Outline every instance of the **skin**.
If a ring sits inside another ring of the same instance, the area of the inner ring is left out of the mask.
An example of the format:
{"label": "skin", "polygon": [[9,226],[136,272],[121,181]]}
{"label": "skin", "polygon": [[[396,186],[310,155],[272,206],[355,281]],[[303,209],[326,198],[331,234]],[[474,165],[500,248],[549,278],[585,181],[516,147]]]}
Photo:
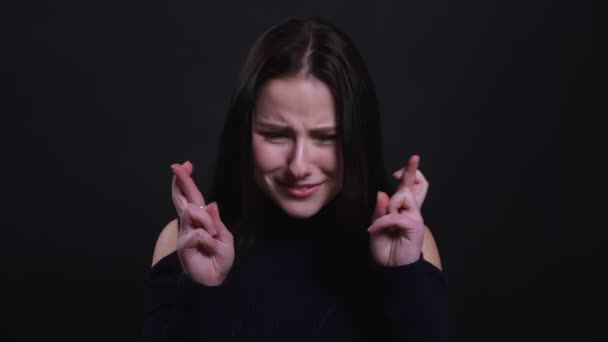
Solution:
{"label": "skin", "polygon": [[[328,88],[320,81],[308,76],[297,75],[270,80],[262,89],[256,104],[252,134],[255,176],[258,186],[281,208],[292,217],[303,218],[313,216],[342,189],[342,165],[340,151],[336,138],[334,103]],[[203,196],[191,177],[193,165],[189,162],[171,165],[174,176],[172,183],[172,199],[180,220],[171,221],[160,234],[153,258],[153,265],[165,256],[176,250],[184,271],[195,281],[208,286],[216,286],[222,283],[228,274],[234,262],[234,237],[223,223],[217,203],[206,204]],[[428,183],[418,168],[421,159],[415,154],[408,161],[407,165],[392,176],[400,182],[396,193],[390,197],[385,193],[379,191],[372,224],[369,228],[371,253],[376,262],[387,267],[406,265],[417,261],[422,251],[426,260],[441,268],[438,250],[430,230],[424,224],[420,210],[428,189]],[[303,184],[318,184],[318,189],[311,197],[301,198],[290,195],[286,185]]]}
{"label": "skin", "polygon": [[216,286],[221,284],[227,276],[233,264],[235,256],[233,236],[221,220],[217,203],[206,204],[203,196],[191,177],[192,163],[187,162],[182,165],[177,164],[171,165],[175,176],[172,185],[172,199],[177,212],[180,218],[176,241],[176,250],[184,271],[188,275],[196,282],[209,286]]}
{"label": "skin", "polygon": [[420,212],[421,206],[420,199],[424,199],[421,193],[418,198],[414,195],[415,177],[419,162],[419,156],[415,155],[410,158],[408,165],[400,173],[400,183],[394,195],[389,198],[385,192],[379,192],[377,196],[377,203],[373,218],[373,223],[368,229],[370,236],[370,247],[375,261],[384,266],[398,266],[410,264],[418,260],[422,251],[422,247],[426,229]]}
{"label": "skin", "polygon": [[[278,78],[268,81],[261,90],[255,108],[252,133],[255,178],[258,185],[269,198],[289,215],[296,218],[304,218],[311,217],[336,196],[342,188],[342,165],[337,137],[336,118],[333,97],[329,88],[322,82],[310,76],[296,76]],[[291,195],[286,188],[305,184],[317,185],[317,190],[310,196],[303,198]]]}

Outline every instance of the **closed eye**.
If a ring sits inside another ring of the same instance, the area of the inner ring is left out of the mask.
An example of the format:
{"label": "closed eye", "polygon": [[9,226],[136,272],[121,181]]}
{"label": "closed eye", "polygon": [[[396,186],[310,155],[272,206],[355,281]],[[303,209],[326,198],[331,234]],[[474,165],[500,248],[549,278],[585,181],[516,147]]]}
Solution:
{"label": "closed eye", "polygon": [[320,135],[322,136],[318,136],[317,139],[323,141],[332,141],[337,139],[337,135]]}
{"label": "closed eye", "polygon": [[312,137],[320,144],[323,145],[332,146],[334,145],[338,137],[336,134],[319,134]]}
{"label": "closed eye", "polygon": [[288,137],[287,134],[283,133],[271,132],[262,132],[261,135],[268,140],[276,140],[283,139]]}

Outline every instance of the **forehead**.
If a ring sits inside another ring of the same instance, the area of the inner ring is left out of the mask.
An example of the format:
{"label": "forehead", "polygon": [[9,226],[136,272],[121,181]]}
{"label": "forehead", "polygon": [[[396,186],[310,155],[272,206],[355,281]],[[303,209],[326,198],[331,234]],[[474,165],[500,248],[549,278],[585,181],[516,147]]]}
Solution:
{"label": "forehead", "polygon": [[336,124],[335,104],[331,91],[325,83],[311,76],[297,75],[272,79],[265,83],[259,92],[255,107],[254,122],[269,122],[287,125],[301,125],[307,127],[334,125]]}

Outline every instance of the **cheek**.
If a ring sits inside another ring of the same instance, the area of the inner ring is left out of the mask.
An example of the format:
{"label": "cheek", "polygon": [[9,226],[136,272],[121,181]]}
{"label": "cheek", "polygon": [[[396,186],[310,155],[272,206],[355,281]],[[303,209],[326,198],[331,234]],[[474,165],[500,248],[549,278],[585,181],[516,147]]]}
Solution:
{"label": "cheek", "polygon": [[254,164],[257,171],[263,173],[268,172],[281,167],[282,163],[281,151],[277,147],[270,144],[259,139],[254,138],[252,144]]}
{"label": "cheek", "polygon": [[334,176],[335,177],[341,176],[342,170],[342,161],[341,154],[338,148],[335,148],[324,151],[323,155],[321,159],[321,167],[325,172]]}

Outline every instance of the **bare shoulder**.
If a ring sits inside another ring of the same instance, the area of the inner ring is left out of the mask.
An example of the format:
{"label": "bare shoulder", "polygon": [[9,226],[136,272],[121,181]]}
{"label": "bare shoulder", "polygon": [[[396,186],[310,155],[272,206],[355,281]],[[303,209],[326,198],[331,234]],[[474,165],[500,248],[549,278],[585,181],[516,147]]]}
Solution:
{"label": "bare shoulder", "polygon": [[424,259],[435,266],[442,271],[441,259],[437,245],[432,233],[428,226],[425,226],[425,235],[423,241],[422,251]]}
{"label": "bare shoulder", "polygon": [[178,223],[177,219],[173,219],[164,227],[160,233],[156,243],[153,255],[152,262],[152,267],[159,261],[176,250],[177,245],[178,227]]}

